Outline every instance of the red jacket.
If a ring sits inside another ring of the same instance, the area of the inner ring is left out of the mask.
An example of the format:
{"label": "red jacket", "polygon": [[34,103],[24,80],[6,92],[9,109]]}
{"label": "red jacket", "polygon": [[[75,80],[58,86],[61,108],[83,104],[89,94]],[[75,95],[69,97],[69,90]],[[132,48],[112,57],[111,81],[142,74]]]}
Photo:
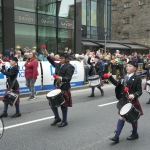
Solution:
{"label": "red jacket", "polygon": [[27,78],[30,79],[28,78],[35,79],[36,79],[38,75],[38,61],[35,59],[28,59],[26,63],[25,64],[25,78]]}

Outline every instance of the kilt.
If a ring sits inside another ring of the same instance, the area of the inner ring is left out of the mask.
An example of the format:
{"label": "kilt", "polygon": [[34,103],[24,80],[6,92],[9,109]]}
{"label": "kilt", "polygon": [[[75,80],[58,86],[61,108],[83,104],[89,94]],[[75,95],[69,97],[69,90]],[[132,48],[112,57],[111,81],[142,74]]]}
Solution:
{"label": "kilt", "polygon": [[[140,113],[141,117],[143,115],[143,111],[141,107],[140,103],[138,99],[132,101],[131,102],[136,109],[140,111],[141,115]],[[119,116],[120,115],[120,111],[118,111]],[[129,102],[128,100],[127,103]]]}
{"label": "kilt", "polygon": [[[13,92],[17,94],[21,94],[20,93],[19,89],[13,89]],[[15,104],[19,104],[20,103],[20,99],[19,96]],[[10,87],[9,89],[8,87],[4,95],[6,95],[7,91],[10,91]],[[4,97],[2,97],[2,102],[4,99]]]}
{"label": "kilt", "polygon": [[66,107],[72,107],[72,99],[70,89],[68,90],[61,90],[63,94],[65,101],[61,106]]}

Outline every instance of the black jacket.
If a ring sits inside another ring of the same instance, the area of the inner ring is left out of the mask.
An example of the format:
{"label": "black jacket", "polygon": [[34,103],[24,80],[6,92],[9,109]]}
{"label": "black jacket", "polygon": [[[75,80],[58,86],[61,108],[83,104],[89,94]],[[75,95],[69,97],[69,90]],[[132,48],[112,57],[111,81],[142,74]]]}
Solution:
{"label": "black jacket", "polygon": [[[135,97],[135,99],[139,98],[142,94],[142,81],[140,76],[134,74],[129,80],[126,84],[125,86],[129,88],[129,94],[133,94]],[[108,80],[110,80],[112,84],[116,86],[115,90],[116,94],[116,98],[119,99],[127,95],[126,94],[125,92],[124,94],[124,83],[123,81],[122,85],[120,81],[116,81],[112,76],[108,78],[110,79]]]}
{"label": "black jacket", "polygon": [[[6,84],[7,82],[6,86],[7,88],[11,86],[13,81],[14,81],[14,80],[18,75],[19,70],[18,69],[17,65],[13,66],[10,70],[10,67],[6,72],[5,66],[2,66],[2,68],[1,72],[5,75],[6,75],[7,79]],[[13,87],[11,88],[14,89],[18,89],[19,87],[18,81],[16,80]]]}
{"label": "black jacket", "polygon": [[88,59],[88,64],[92,66],[90,66],[89,74],[90,76],[95,75],[99,75],[101,78],[103,75],[103,70],[102,63],[98,61],[96,64],[90,62],[91,58]]}
{"label": "black jacket", "polygon": [[[48,56],[47,59],[52,65],[53,66],[55,67],[55,72],[57,75],[62,77],[62,82],[63,84],[60,88],[60,89],[65,90],[69,90],[71,88],[70,83],[71,80],[75,69],[74,66],[73,66],[68,62],[61,67],[61,63],[57,63],[53,61],[55,60],[51,59],[52,58]],[[56,83],[56,78],[54,81],[54,86]]]}

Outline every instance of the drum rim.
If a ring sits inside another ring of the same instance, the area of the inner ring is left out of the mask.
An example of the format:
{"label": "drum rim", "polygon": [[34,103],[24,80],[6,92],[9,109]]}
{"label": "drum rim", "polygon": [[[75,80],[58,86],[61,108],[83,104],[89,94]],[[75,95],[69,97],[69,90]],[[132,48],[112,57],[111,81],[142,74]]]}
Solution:
{"label": "drum rim", "polygon": [[51,91],[47,93],[46,97],[49,98],[50,98],[48,95],[49,93],[55,90],[60,90],[60,91],[61,92],[56,95],[50,97],[54,97],[62,93],[61,90],[59,89],[55,89],[53,90],[51,90]]}
{"label": "drum rim", "polygon": [[[122,116],[126,114],[133,108],[133,104],[132,103],[128,103],[126,104],[122,107],[120,111],[120,115],[122,115]],[[124,107],[127,105],[131,105],[131,107],[128,112],[127,112],[123,114],[121,114],[121,111],[123,108]]]}

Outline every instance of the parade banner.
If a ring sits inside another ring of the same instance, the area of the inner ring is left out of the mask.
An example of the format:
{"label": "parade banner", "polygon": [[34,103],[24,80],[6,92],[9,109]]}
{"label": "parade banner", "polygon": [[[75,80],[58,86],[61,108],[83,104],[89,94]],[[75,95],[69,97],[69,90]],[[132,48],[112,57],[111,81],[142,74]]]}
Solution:
{"label": "parade banner", "polygon": [[[44,62],[39,62],[38,68],[38,72],[39,74],[36,81],[35,86],[35,91],[48,90],[52,90],[54,87],[53,83],[54,81],[53,74],[55,74],[55,68],[47,61],[42,61]],[[75,69],[71,82],[71,87],[84,85],[84,69],[83,62],[75,61],[70,61],[70,62],[75,68]],[[25,62],[18,62],[18,67],[19,71],[17,79],[19,83],[20,89],[19,87],[20,93],[21,94],[28,93],[30,92],[28,88],[26,86],[26,80],[24,76],[25,66],[24,67]],[[0,72],[0,96],[3,96],[5,94],[6,88],[6,76],[4,75]],[[5,62],[6,70],[10,67],[10,66],[8,62]]]}
{"label": "parade banner", "polygon": [[[54,88],[53,82],[54,82],[53,74],[55,74],[55,68],[48,62],[46,61],[44,62],[45,61],[41,62],[42,67],[43,71],[43,83],[42,90],[49,90]],[[75,69],[71,82],[71,87],[84,85],[84,71],[83,60],[82,62],[76,61],[70,61],[70,62],[75,68]]]}
{"label": "parade banner", "polygon": [[[24,67],[25,62],[18,62],[18,67],[19,71],[17,79],[19,83],[20,88],[19,88],[21,95],[22,93],[26,93],[30,92],[28,88],[26,86],[26,80],[24,76],[25,66]],[[6,76],[4,75],[0,72],[0,96],[3,96],[6,90]],[[40,91],[41,89],[41,74],[40,61],[38,67],[38,72],[39,74],[36,81],[35,85],[35,89],[36,91]],[[6,70],[10,67],[10,65],[7,61],[5,64]]]}

